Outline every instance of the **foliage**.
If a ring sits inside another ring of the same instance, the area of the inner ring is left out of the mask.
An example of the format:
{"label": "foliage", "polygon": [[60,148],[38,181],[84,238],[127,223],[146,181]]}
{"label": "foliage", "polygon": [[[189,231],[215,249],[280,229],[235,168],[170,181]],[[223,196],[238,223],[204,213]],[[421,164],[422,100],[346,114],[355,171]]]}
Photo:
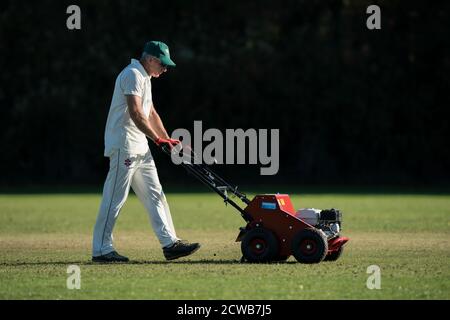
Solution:
{"label": "foliage", "polygon": [[[193,120],[202,120],[205,128],[280,128],[280,171],[276,177],[259,177],[253,166],[234,166],[222,169],[238,181],[251,179],[255,182],[350,183],[429,184],[448,183],[450,155],[447,138],[450,134],[447,117],[450,62],[448,28],[444,27],[449,19],[448,2],[398,1],[229,1],[80,1],[83,29],[69,31],[66,27],[66,9],[70,1],[2,1],[0,5],[0,96],[2,127],[0,131],[0,143],[3,149],[0,164],[5,170],[0,179],[2,185],[29,183],[102,183],[109,163],[103,157],[103,133],[115,78],[131,57],[138,57],[146,40],[157,39],[167,42],[177,67],[153,83],[154,102],[169,131],[178,128],[192,128]],[[381,5],[382,30],[369,31],[366,27],[366,7],[374,3]],[[160,169],[168,180],[178,181],[180,172],[154,151]]]}

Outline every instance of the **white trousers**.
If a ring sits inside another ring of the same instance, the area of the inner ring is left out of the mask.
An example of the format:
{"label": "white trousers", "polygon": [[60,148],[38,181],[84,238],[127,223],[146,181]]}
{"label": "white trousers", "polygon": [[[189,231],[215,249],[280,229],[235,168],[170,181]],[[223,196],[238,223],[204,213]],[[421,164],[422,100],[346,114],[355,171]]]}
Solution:
{"label": "white trousers", "polygon": [[113,236],[112,234],[115,223],[126,200],[131,186],[133,190],[148,212],[152,227],[162,247],[168,246],[179,240],[176,235],[168,204],[160,183],[154,161],[150,151],[143,155],[133,155],[125,153],[123,150],[115,150],[110,158],[110,168],[104,185],[103,196],[95,226],[93,237],[93,256],[105,255],[115,250],[113,247]]}

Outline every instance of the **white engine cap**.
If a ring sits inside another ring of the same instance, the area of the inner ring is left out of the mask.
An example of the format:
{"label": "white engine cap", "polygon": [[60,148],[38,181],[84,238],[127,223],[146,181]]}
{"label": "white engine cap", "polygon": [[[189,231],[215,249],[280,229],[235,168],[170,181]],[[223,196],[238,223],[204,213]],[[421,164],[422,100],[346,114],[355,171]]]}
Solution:
{"label": "white engine cap", "polygon": [[320,214],[321,210],[313,208],[304,208],[297,211],[296,212],[296,217],[313,226],[317,225],[319,222]]}

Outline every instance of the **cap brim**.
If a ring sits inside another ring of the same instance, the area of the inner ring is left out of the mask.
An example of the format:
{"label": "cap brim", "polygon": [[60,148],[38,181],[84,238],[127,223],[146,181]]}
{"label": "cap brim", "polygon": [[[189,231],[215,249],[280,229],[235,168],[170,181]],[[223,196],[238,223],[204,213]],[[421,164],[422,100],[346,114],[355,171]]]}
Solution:
{"label": "cap brim", "polygon": [[160,58],[160,59],[163,64],[167,66],[174,67],[177,65],[169,58],[165,56],[163,57]]}

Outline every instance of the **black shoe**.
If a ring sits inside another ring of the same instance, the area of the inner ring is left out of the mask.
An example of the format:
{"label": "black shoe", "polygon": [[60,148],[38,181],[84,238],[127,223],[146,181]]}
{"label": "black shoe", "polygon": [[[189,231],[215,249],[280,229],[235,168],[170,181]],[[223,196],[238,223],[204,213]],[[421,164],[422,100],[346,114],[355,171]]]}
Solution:
{"label": "black shoe", "polygon": [[200,248],[200,244],[198,243],[192,243],[192,244],[186,241],[182,240],[177,240],[179,241],[175,242],[172,246],[163,248],[163,252],[166,259],[168,260],[172,260],[185,256],[192,254]]}
{"label": "black shoe", "polygon": [[128,262],[129,260],[128,258],[117,253],[116,251],[113,251],[109,253],[104,255],[92,257],[92,261],[95,262],[101,262],[105,263],[116,262]]}

